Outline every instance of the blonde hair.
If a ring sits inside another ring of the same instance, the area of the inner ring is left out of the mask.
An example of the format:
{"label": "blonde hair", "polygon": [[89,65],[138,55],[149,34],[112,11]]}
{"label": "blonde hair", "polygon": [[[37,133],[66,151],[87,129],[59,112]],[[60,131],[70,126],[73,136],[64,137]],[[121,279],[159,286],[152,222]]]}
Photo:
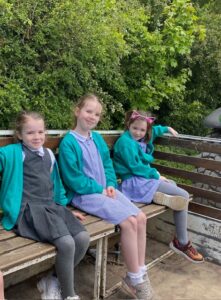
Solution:
{"label": "blonde hair", "polygon": [[[100,99],[96,94],[90,93],[88,94],[86,94],[80,97],[74,107],[74,111],[75,111],[77,107],[80,111],[82,109],[88,100],[97,101],[101,106],[102,107],[103,107],[102,103]],[[77,124],[77,119],[74,113],[74,118],[73,127],[75,128]]]}
{"label": "blonde hair", "polygon": [[19,141],[18,134],[20,134],[21,135],[24,125],[30,117],[31,118],[35,120],[43,120],[43,122],[45,122],[44,118],[40,113],[32,111],[21,111],[18,115],[15,122],[15,126],[14,137],[16,141]]}
{"label": "blonde hair", "polygon": [[[139,110],[131,110],[127,112],[125,118],[125,130],[129,130],[130,125],[136,121],[137,120],[145,120],[146,117],[154,117],[151,112]],[[153,124],[151,122],[151,124],[147,122],[147,131],[144,137],[144,140],[146,143],[150,141],[152,136],[152,128]],[[131,118],[132,114],[136,111],[140,116],[136,118],[135,119]]]}

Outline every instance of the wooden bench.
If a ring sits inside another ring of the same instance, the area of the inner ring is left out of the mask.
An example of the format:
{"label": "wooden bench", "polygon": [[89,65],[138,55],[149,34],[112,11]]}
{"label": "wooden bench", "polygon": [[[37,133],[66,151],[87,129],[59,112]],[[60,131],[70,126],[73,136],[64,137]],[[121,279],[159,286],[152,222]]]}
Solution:
{"label": "wooden bench", "polygon": [[[56,254],[55,247],[52,245],[44,243],[40,243],[32,240],[16,236],[12,231],[5,231],[1,226],[0,231],[0,268],[3,273],[5,280],[5,287],[6,287],[24,280],[48,269],[54,264],[54,258]],[[86,219],[83,223],[90,235],[90,243],[96,243],[96,257],[94,281],[94,299],[99,299],[100,292],[101,270],[103,246],[103,242],[104,238],[114,232],[115,229],[113,225],[93,216],[85,214]]]}
{"label": "wooden bench", "polygon": [[[53,266],[56,253],[55,247],[49,244],[37,242],[17,236],[11,231],[6,231],[0,226],[0,269],[3,273],[5,282],[5,288],[29,278],[46,270]],[[106,269],[108,245],[108,238],[114,234],[115,230],[115,226],[106,222],[99,218],[84,213],[86,219],[83,223],[90,234],[90,240],[91,244],[96,244],[96,254],[94,282],[94,299],[99,299],[101,294],[102,297],[106,297],[112,293],[116,286],[108,290],[106,288]],[[166,207],[153,204],[149,205],[140,204],[138,205],[146,215],[148,219],[167,211]],[[55,152],[57,151],[63,131],[49,131],[49,135],[46,142],[45,146],[51,149]],[[111,148],[116,140],[119,136],[119,132],[103,133],[105,139],[110,148]],[[4,146],[13,142],[13,138],[11,137],[0,137],[0,146]],[[12,135],[12,131],[6,131],[7,134]],[[54,133],[57,136],[53,136]]]}
{"label": "wooden bench", "polygon": [[[221,193],[220,189],[221,183],[221,139],[184,135],[179,135],[178,139],[168,135],[164,135],[166,136],[156,139],[156,150],[154,155],[156,160],[153,166],[158,169],[160,173],[177,181],[179,186],[193,195],[193,201],[190,201],[189,210],[195,213],[211,217],[216,219],[221,220],[221,215],[220,210],[214,209],[213,208],[221,209]],[[207,157],[207,155],[202,155],[202,153],[209,154],[207,153],[212,153],[218,156],[216,160]],[[205,199],[205,201],[200,201],[199,198]],[[208,205],[210,201],[213,205]],[[167,146],[168,150],[164,150]],[[218,174],[214,175],[215,171]],[[164,147],[162,151],[162,146]]]}

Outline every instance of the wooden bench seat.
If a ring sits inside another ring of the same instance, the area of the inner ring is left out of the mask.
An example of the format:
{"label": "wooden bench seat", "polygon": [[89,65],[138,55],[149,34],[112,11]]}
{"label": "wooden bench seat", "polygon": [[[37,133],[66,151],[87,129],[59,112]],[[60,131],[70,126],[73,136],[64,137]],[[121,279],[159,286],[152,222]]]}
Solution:
{"label": "wooden bench seat", "polygon": [[[5,287],[7,287],[22,281],[32,276],[49,269],[53,266],[56,253],[54,246],[46,243],[42,243],[16,236],[12,231],[6,231],[0,226],[0,269],[3,273],[5,281]],[[103,298],[109,295],[111,291],[106,290],[106,270],[108,246],[108,240],[110,237],[115,235],[116,229],[114,225],[110,224],[99,218],[85,213],[83,213],[86,218],[83,223],[90,235],[90,244],[92,245],[96,244],[96,258],[95,265],[94,288],[94,299],[99,299],[101,294]],[[140,209],[145,213],[147,218],[153,217],[166,211],[166,207],[153,204],[149,205],[141,204],[137,204]],[[45,145],[56,153],[57,153],[59,144],[62,137],[60,136],[49,136]],[[103,135],[110,149],[120,134],[108,135]],[[13,137],[5,137],[0,139],[0,146],[4,146],[13,142]]]}
{"label": "wooden bench seat", "polygon": [[145,212],[145,214],[147,218],[148,219],[152,217],[156,216],[164,212],[168,209],[167,207],[155,204],[151,204],[147,205],[142,203],[140,203],[136,205],[141,209],[144,214]]}
{"label": "wooden bench seat", "polygon": [[[12,231],[5,231],[1,226],[0,231],[0,267],[5,279],[5,287],[6,287],[24,280],[30,277],[46,270],[53,266],[56,253],[54,246],[46,243],[42,243],[21,237],[19,237]],[[99,299],[100,291],[101,272],[103,241],[104,237],[107,237],[115,231],[115,226],[106,222],[99,218],[85,214],[86,219],[82,221],[90,235],[90,242],[96,244],[97,255],[96,255],[94,283],[94,299]]]}

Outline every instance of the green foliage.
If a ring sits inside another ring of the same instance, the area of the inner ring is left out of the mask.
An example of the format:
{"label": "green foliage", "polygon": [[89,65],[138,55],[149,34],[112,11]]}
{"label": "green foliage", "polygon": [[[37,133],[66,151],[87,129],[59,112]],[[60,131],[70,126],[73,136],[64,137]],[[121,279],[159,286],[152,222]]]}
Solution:
{"label": "green foliage", "polygon": [[[119,67],[120,58],[126,51],[125,43],[118,28],[123,20],[118,12],[121,8],[113,1],[47,1],[43,0],[39,1],[29,0],[27,1],[1,1],[1,48],[0,52],[1,76],[1,83],[2,91],[0,95],[1,114],[6,116],[1,126],[7,128],[9,125],[9,121],[14,114],[21,109],[30,109],[42,111],[48,121],[49,128],[67,128],[71,123],[70,109],[72,102],[87,91],[96,91],[103,97],[107,110],[111,105],[111,111],[121,111],[122,107],[117,102],[105,89],[103,82],[107,81],[110,87],[122,89]],[[110,124],[110,117],[105,124]]]}
{"label": "green foliage", "polygon": [[135,106],[156,111],[165,106],[170,112],[177,102],[181,108],[186,82],[190,74],[189,70],[182,62],[189,54],[196,35],[202,31],[198,25],[195,11],[190,1],[182,0],[167,1],[111,0],[77,0],[73,1],[67,0],[0,0],[0,102],[1,128],[8,128],[16,113],[22,109],[33,109],[44,113],[48,124],[48,128],[66,128],[71,126],[71,109],[77,98],[86,92],[95,92],[102,97],[106,113],[101,123],[100,127],[104,129],[110,129],[122,126],[124,111]]}
{"label": "green foliage", "polygon": [[[200,107],[200,103],[194,103],[187,106],[184,100],[186,84],[192,73],[186,61],[189,58],[192,46],[195,38],[203,39],[205,35],[204,27],[199,24],[195,9],[189,1],[180,0],[176,1],[165,1],[161,0],[154,1],[150,0],[148,1],[141,1],[146,4],[145,15],[147,16],[144,24],[142,19],[140,23],[136,17],[136,31],[131,32],[127,32],[126,38],[128,43],[131,47],[129,55],[124,59],[122,64],[126,82],[129,89],[128,101],[123,107],[138,107],[145,110],[150,110],[157,113],[161,122],[174,127],[181,133],[190,133],[194,134],[196,131],[196,121],[199,121],[199,127],[201,127],[202,112]],[[192,110],[194,107],[198,108],[194,117]],[[190,122],[186,123],[187,118]]]}
{"label": "green foliage", "polygon": [[[187,68],[180,68],[179,61],[181,57],[186,57],[189,53],[196,33],[198,29],[196,22],[197,20],[194,9],[190,1],[176,0],[172,2],[164,1],[163,7],[161,6],[162,12],[155,21],[155,26],[154,30],[148,30],[148,25],[144,26],[140,24],[136,31],[126,37],[132,46],[129,57],[124,62],[125,67],[126,79],[130,88],[130,100],[134,106],[145,108],[158,110],[162,102],[166,101],[170,106],[170,102],[176,101],[178,97],[183,97],[186,82],[189,74]],[[153,29],[152,23],[150,22],[151,29]]]}
{"label": "green foliage", "polygon": [[202,41],[196,40],[193,46],[191,54],[191,58],[189,62],[189,66],[192,71],[192,75],[191,79],[187,85],[187,90],[185,99],[189,106],[190,104],[195,102],[199,102],[202,110],[202,117],[204,117],[216,108],[220,107],[221,91],[221,37],[220,33],[221,23],[221,2],[217,0],[213,1],[198,1],[195,2],[199,5],[198,12],[201,22],[206,27],[206,38]]}

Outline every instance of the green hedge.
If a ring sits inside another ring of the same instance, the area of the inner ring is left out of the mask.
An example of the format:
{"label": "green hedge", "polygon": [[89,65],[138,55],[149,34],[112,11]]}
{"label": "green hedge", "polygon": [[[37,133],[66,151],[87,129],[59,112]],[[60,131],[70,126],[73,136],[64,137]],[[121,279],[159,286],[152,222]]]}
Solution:
{"label": "green hedge", "polygon": [[39,111],[45,114],[49,128],[68,128],[71,124],[71,107],[78,97],[87,92],[96,92],[102,97],[106,113],[100,126],[104,129],[122,127],[124,111],[132,107],[138,107],[157,111],[165,102],[169,111],[182,106],[186,82],[190,74],[188,68],[179,62],[188,56],[196,34],[200,35],[202,31],[198,25],[195,10],[188,0],[161,1],[117,0],[37,0],[0,0],[0,105],[1,129],[9,128],[17,112],[23,109],[30,109]]}

